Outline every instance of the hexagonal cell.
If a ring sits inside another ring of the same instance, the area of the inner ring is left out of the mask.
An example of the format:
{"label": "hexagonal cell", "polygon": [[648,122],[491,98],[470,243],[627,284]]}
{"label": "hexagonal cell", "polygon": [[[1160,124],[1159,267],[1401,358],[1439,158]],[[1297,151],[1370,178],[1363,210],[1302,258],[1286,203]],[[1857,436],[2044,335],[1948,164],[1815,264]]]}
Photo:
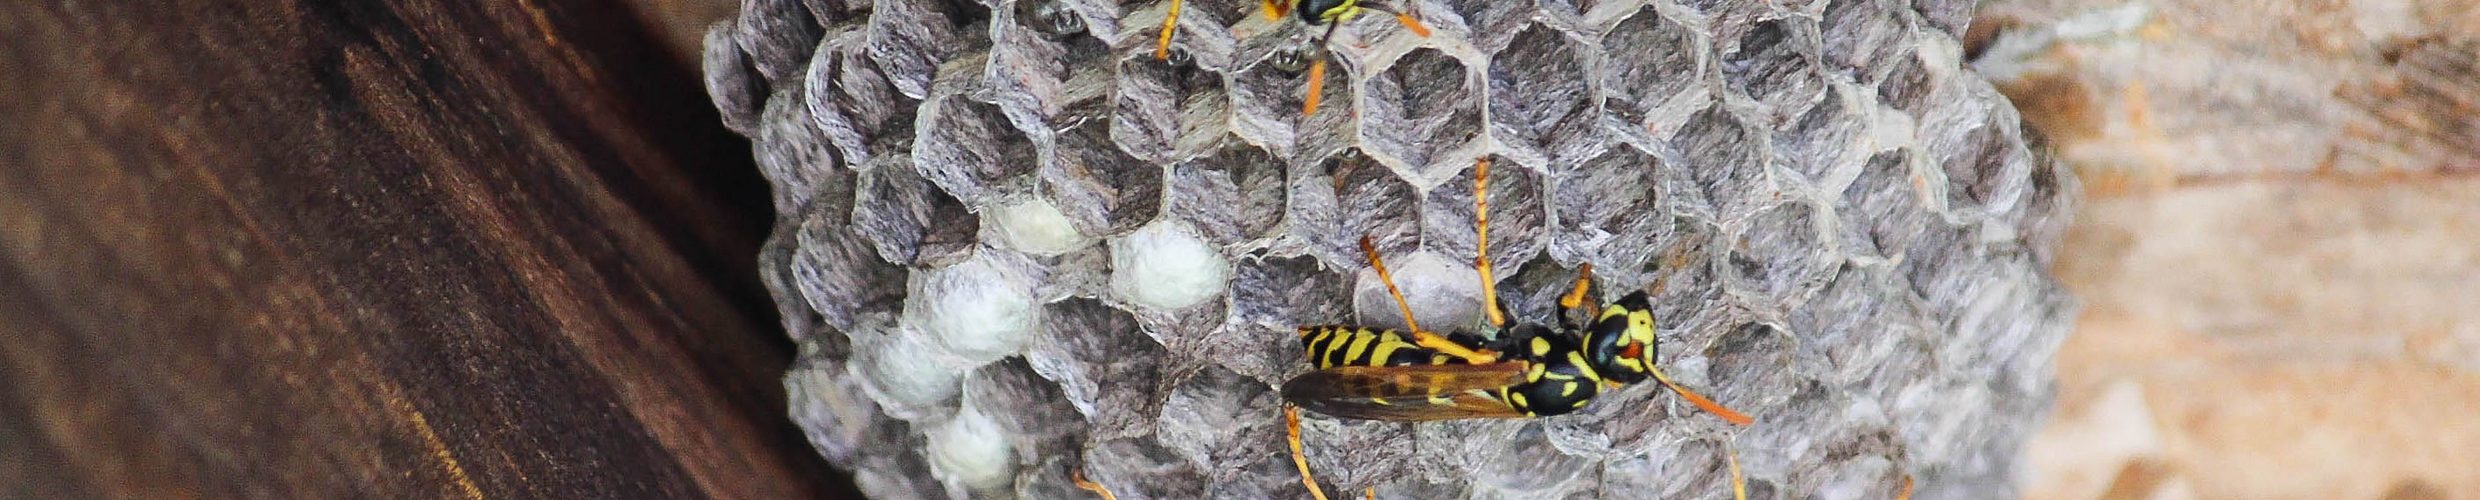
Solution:
{"label": "hexagonal cell", "polygon": [[1779,196],[1766,170],[1768,142],[1764,134],[1730,112],[1723,105],[1717,104],[1695,115],[1672,137],[1671,144],[1683,155],[1681,168],[1665,169],[1664,191],[1674,202],[1670,205],[1697,214],[1708,214],[1724,220],[1734,219],[1763,202],[1769,202]]}
{"label": "hexagonal cell", "polygon": [[[1259,14],[1258,6],[1252,2],[1182,2],[1178,31],[1171,41],[1171,59],[1187,59],[1201,67],[1219,71],[1234,68],[1235,55],[1241,52],[1242,41],[1236,38],[1233,27]],[[1156,0],[1130,19],[1143,27],[1136,37],[1144,42],[1135,53],[1151,60],[1168,0]]]}
{"label": "hexagonal cell", "polygon": [[810,202],[811,196],[821,189],[821,182],[850,182],[850,172],[838,165],[825,139],[815,127],[801,99],[805,86],[795,85],[783,88],[771,99],[755,134],[753,149],[760,172],[770,183],[776,213],[793,213]]}
{"label": "hexagonal cell", "polygon": [[1109,133],[1119,146],[1135,156],[1159,164],[1169,163],[1175,158],[1203,150],[1228,131],[1226,116],[1230,112],[1220,75],[1189,65],[1176,65],[1145,55],[1134,55],[1121,60],[1116,73],[1114,105]]}
{"label": "hexagonal cell", "polygon": [[1085,247],[1095,240],[1077,231],[1072,221],[1054,205],[1037,197],[1026,196],[1000,202],[982,211],[983,224],[994,229],[988,239],[1018,251],[1041,256],[1056,256]]}
{"label": "hexagonal cell", "polygon": [[1709,359],[1705,376],[1710,382],[1705,393],[1714,400],[1749,415],[1763,415],[1780,405],[1791,396],[1800,377],[1791,372],[1795,340],[1789,334],[1765,323],[1741,323],[1700,350]]}
{"label": "hexagonal cell", "polygon": [[[1326,492],[1357,492],[1369,487],[1394,482],[1408,475],[1415,467],[1415,463],[1436,460],[1430,456],[1421,454],[1414,444],[1416,439],[1414,426],[1402,423],[1359,420],[1337,420],[1312,412],[1302,412],[1303,452],[1309,467]],[[1279,447],[1282,442],[1268,443]]]}
{"label": "hexagonal cell", "polygon": [[1086,469],[1093,471],[1089,479],[1111,490],[1116,496],[1135,499],[1182,499],[1203,497],[1206,492],[1206,477],[1191,463],[1153,437],[1139,437],[1109,440],[1092,445],[1084,454]]}
{"label": "hexagonal cell", "polygon": [[1896,8],[1881,0],[1829,0],[1820,21],[1823,60],[1830,66],[1863,83],[1874,83],[1884,64],[1910,39],[1911,27],[1905,18],[1896,14]]}
{"label": "hexagonal cell", "polygon": [[1951,212],[1978,214],[2003,210],[2014,205],[2025,189],[2031,168],[2030,156],[2014,131],[1994,119],[1977,125],[1928,138],[1923,146],[1925,156],[1944,172],[1946,205]]}
{"label": "hexagonal cell", "polygon": [[1763,424],[1751,426],[1733,438],[1741,444],[1739,462],[1747,476],[1782,478],[1793,484],[1808,479],[1806,473],[1795,476],[1792,472],[1803,464],[1834,462],[1844,457],[1825,457],[1824,441],[1835,438],[1837,433],[1857,419],[1867,418],[1872,415],[1849,413],[1851,405],[1837,397],[1835,392],[1815,380],[1802,380],[1787,397],[1785,403],[1764,414],[1753,416]]}
{"label": "hexagonal cell", "polygon": [[966,47],[967,31],[959,29],[960,23],[952,21],[964,14],[960,10],[979,9],[979,5],[968,2],[932,2],[897,0],[875,0],[868,21],[866,50],[897,91],[914,99],[925,99],[929,94],[930,81],[942,63],[972,47]]}
{"label": "hexagonal cell", "polygon": [[1795,122],[1773,134],[1773,153],[1777,164],[1796,174],[1798,179],[1810,186],[1831,192],[1841,191],[1840,182],[1865,163],[1857,155],[1864,146],[1860,128],[1849,125],[1866,119],[1840,91],[1828,90],[1821,101]]}
{"label": "hexagonal cell", "polygon": [[[1287,67],[1279,52],[1233,75],[1228,94],[1233,115],[1232,132],[1269,148],[1278,157],[1291,157],[1302,151],[1328,151],[1350,145],[1354,128],[1350,104],[1354,97],[1350,84],[1351,69],[1345,64],[1329,64],[1322,87],[1322,104],[1315,114],[1302,116],[1307,80],[1305,70]],[[1304,69],[1308,63],[1304,55],[1292,54]]]}
{"label": "hexagonal cell", "polygon": [[1333,266],[1358,268],[1363,259],[1357,243],[1364,234],[1374,239],[1381,252],[1390,255],[1409,254],[1418,244],[1419,216],[1415,208],[1415,194],[1411,185],[1384,166],[1355,150],[1349,150],[1312,164],[1306,172],[1296,171],[1289,174],[1291,204],[1289,218],[1291,231],[1308,245],[1311,251]]}
{"label": "hexagonal cell", "polygon": [[2080,184],[2069,166],[2051,156],[2053,149],[2044,145],[2028,144],[2033,156],[2027,191],[2020,199],[2024,202],[2020,210],[2014,211],[2016,231],[2022,236],[2023,245],[2032,256],[2037,267],[2051,268],[2068,228],[2074,201],[2082,198]]}
{"label": "hexagonal cell", "polygon": [[979,221],[959,202],[917,175],[903,156],[882,156],[880,161],[862,174],[852,219],[853,230],[873,244],[880,256],[888,261],[916,267],[941,266],[959,261],[972,254]]}
{"label": "hexagonal cell", "polygon": [[928,462],[919,450],[924,440],[911,423],[895,420],[886,420],[884,425],[872,431],[873,443],[862,448],[873,450],[894,450],[858,456],[856,464],[852,466],[855,486],[865,495],[874,498],[910,498],[928,500],[958,498],[940,486],[931,475],[923,472],[929,470]]}
{"label": "hexagonal cell", "polygon": [[1911,154],[1908,149],[1898,149],[1875,154],[1845,190],[1838,205],[1838,211],[1842,216],[1842,232],[1846,234],[1845,240],[1854,243],[1845,247],[1848,252],[1869,253],[1888,258],[1898,256],[1922,230],[1928,218],[1919,188],[1919,180],[1908,165]]}
{"label": "hexagonal cell", "polygon": [[1631,220],[1645,216],[1622,218],[1623,214],[1655,214],[1660,203],[1661,172],[1668,170],[1659,159],[1625,144],[1613,144],[1597,156],[1577,164],[1552,164],[1550,201],[1553,205],[1558,244],[1565,245],[1600,241],[1601,235],[1621,232]]}
{"label": "hexagonal cell", "polygon": [[1718,441],[1707,439],[1695,439],[1679,443],[1676,452],[1664,454],[1642,454],[1615,458],[1604,463],[1602,473],[1604,478],[1646,478],[1638,480],[1603,481],[1604,498],[1730,498],[1732,485],[1724,446]]}
{"label": "hexagonal cell", "polygon": [[1040,171],[1040,192],[1082,233],[1108,237],[1124,233],[1155,219],[1161,210],[1164,183],[1162,167],[1128,155],[1110,144],[1106,127],[1090,122],[1059,133],[1051,161],[1043,162]]}
{"label": "hexagonal cell", "polygon": [[839,151],[848,165],[862,165],[882,154],[904,153],[912,147],[913,125],[918,100],[900,94],[861,49],[865,34],[859,31],[834,34],[820,45],[813,57],[806,83],[814,88],[805,97],[815,125]]}
{"label": "hexagonal cell", "polygon": [[750,57],[755,69],[770,82],[778,82],[788,78],[797,78],[821,35],[821,25],[813,20],[809,11],[797,0],[746,0],[741,2],[736,41]]}
{"label": "hexagonal cell", "polygon": [[1285,209],[1285,165],[1264,150],[1234,138],[1223,141],[1224,146],[1213,154],[1184,161],[1172,167],[1167,206],[1176,217],[1194,224],[1199,232],[1218,245],[1228,246],[1264,237],[1280,223]]}
{"label": "hexagonal cell", "polygon": [[1795,308],[1832,276],[1840,259],[1834,248],[1836,242],[1822,218],[1831,216],[1821,208],[1807,202],[1793,201],[1758,210],[1733,237],[1725,275],[1727,284],[1748,297],[1752,302],[1774,306],[1778,312]]}
{"label": "hexagonal cell", "polygon": [[1025,357],[1033,369],[1047,379],[1057,382],[1066,399],[1085,415],[1093,437],[1100,439],[1140,436],[1150,432],[1160,404],[1158,388],[1171,360],[1166,349],[1140,329],[1135,317],[1093,298],[1072,298],[1043,306],[1046,330],[1030,347]]}
{"label": "hexagonal cell", "polygon": [[749,56],[733,39],[735,32],[734,23],[719,22],[708,28],[703,41],[702,73],[706,90],[721,115],[721,121],[731,130],[746,135],[756,127],[763,97],[767,95],[766,83],[762,80]]}
{"label": "hexagonal cell", "polygon": [[800,223],[797,250],[792,259],[795,282],[802,298],[818,313],[825,324],[841,330],[852,331],[864,315],[893,313],[902,302],[907,270],[882,259],[865,239],[855,234],[839,220],[816,213]]}
{"label": "hexagonal cell", "polygon": [[913,149],[913,160],[921,175],[968,205],[981,205],[991,197],[1024,190],[1032,184],[1032,179],[1024,174],[1035,172],[1038,166],[1033,145],[1006,118],[996,106],[949,95],[925,104],[922,109],[931,115]]}
{"label": "hexagonal cell", "polygon": [[962,374],[972,367],[971,363],[947,355],[926,336],[885,322],[869,322],[852,331],[855,355],[847,367],[847,375],[888,415],[914,423],[937,422],[953,414]]}
{"label": "hexagonal cell", "polygon": [[1578,268],[1560,264],[1547,253],[1537,253],[1532,260],[1520,263],[1501,261],[1494,264],[1501,279],[1498,292],[1511,321],[1539,323],[1545,325],[1557,325],[1557,299],[1570,289],[1578,274]]}
{"label": "hexagonal cell", "polygon": [[[1446,257],[1433,252],[1384,255],[1394,281],[1422,329],[1443,332],[1472,332],[1476,326],[1483,324],[1482,295],[1478,275],[1470,260]],[[1408,329],[1402,311],[1379,275],[1371,268],[1356,275],[1352,304],[1357,314],[1352,324],[1376,328]]]}
{"label": "hexagonal cell", "polygon": [[[1216,477],[1207,498],[1215,500],[1254,500],[1270,498],[1307,498],[1310,492],[1301,483],[1299,472],[1286,453],[1282,454],[1260,452],[1257,460],[1239,472],[1221,475]],[[1412,498],[1450,498],[1441,496],[1417,496]]]}
{"label": "hexagonal cell", "polygon": [[[1502,158],[1495,158],[1488,185],[1491,258],[1496,266],[1510,266],[1529,260],[1545,245],[1547,228],[1539,174]],[[1468,168],[1430,191],[1422,200],[1422,246],[1429,251],[1469,261],[1476,254],[1473,179],[1478,168]],[[1499,278],[1512,274],[1513,267],[1497,269]]]}
{"label": "hexagonal cell", "polygon": [[1928,27],[1933,27],[1943,31],[1950,37],[1960,38],[1972,20],[1973,11],[1979,2],[1968,0],[1914,0],[1911,5]]}
{"label": "hexagonal cell", "polygon": [[1278,406],[1281,398],[1266,385],[1225,369],[1209,366],[1171,389],[1155,431],[1172,449],[1200,467],[1208,475],[1219,479],[1237,475],[1242,469],[1267,457],[1266,444],[1281,442],[1284,438]]}
{"label": "hexagonal cell", "polygon": [[906,326],[930,338],[946,351],[969,361],[973,367],[1021,352],[1038,331],[1043,320],[1032,293],[1035,284],[1046,280],[1039,263],[1021,254],[994,250],[975,253],[974,257],[950,266],[918,272],[908,284],[913,293],[906,300],[903,316]]}
{"label": "hexagonal cell", "polygon": [[1048,0],[1019,0],[1013,8],[1000,11],[990,30],[994,42],[986,68],[993,91],[990,96],[1025,128],[1057,128],[1046,124],[1075,102],[1101,98],[1110,90],[1110,71],[1104,62],[1111,54],[1110,47],[1100,39],[1085,33],[1081,18],[1065,10],[1064,3]]}
{"label": "hexagonal cell", "polygon": [[1592,460],[1562,453],[1546,439],[1541,424],[1514,426],[1509,433],[1476,436],[1465,443],[1465,456],[1482,457],[1467,464],[1472,481],[1496,491],[1475,491],[1476,495],[1515,498],[1545,498],[1561,496],[1582,486],[1577,483],[1592,471]]}
{"label": "hexagonal cell", "polygon": [[1603,41],[1604,57],[1599,74],[1601,86],[1607,94],[1607,109],[1625,123],[1644,124],[1646,114],[1665,101],[1698,83],[1699,56],[1704,51],[1695,44],[1695,31],[1663,16],[1654,9],[1645,8],[1617,24],[1605,36]]}
{"label": "hexagonal cell", "polygon": [[[1675,217],[1666,222],[1670,225],[1651,246],[1651,254],[1636,278],[1647,283],[1644,287],[1652,296],[1658,325],[1666,334],[1679,333],[1699,316],[1710,313],[1724,293],[1720,268],[1724,242],[1722,229],[1709,220],[1690,217]],[[1607,272],[1597,268],[1597,274],[1614,275],[1624,268]]]}
{"label": "hexagonal cell", "polygon": [[819,25],[832,27],[843,24],[851,20],[867,15],[871,3],[866,0],[800,0]]}
{"label": "hexagonal cell", "polygon": [[1231,273],[1229,262],[1185,225],[1176,221],[1162,221],[1111,241],[1111,282],[1115,295],[1135,305],[1151,308],[1159,312],[1173,312],[1191,307],[1222,294]]}
{"label": "hexagonal cell", "polygon": [[1444,5],[1444,11],[1422,9],[1420,16],[1437,31],[1460,34],[1482,52],[1491,53],[1503,50],[1536,12],[1532,3],[1482,0],[1438,0],[1424,5]]}
{"label": "hexagonal cell", "polygon": [[1367,82],[1367,93],[1361,101],[1362,119],[1388,126],[1360,128],[1362,144],[1371,151],[1400,160],[1426,177],[1437,177],[1466,161],[1452,153],[1479,137],[1481,131],[1480,88],[1462,62],[1437,49],[1423,48],[1414,51],[1397,60],[1385,71]]}
{"label": "hexagonal cell", "polygon": [[1012,487],[1017,465],[1012,438],[984,411],[967,405],[946,421],[926,428],[925,454],[933,477],[939,479],[952,496],[963,497],[987,496]]}
{"label": "hexagonal cell", "polygon": [[1844,266],[1810,302],[1792,312],[1786,319],[1788,328],[1801,336],[1799,361],[1837,387],[1856,383],[1884,360],[1915,326],[1881,304],[1874,291],[1889,286],[1888,278],[1880,268]]}
{"label": "hexagonal cell", "polygon": [[1069,402],[1058,385],[1042,377],[1023,357],[1009,357],[977,369],[962,382],[963,397],[966,405],[978,408],[1006,411],[988,411],[995,424],[1015,442],[1020,458],[1035,458],[1034,450],[1049,442],[1083,438],[1086,421]]}
{"label": "hexagonal cell", "polygon": [[1242,322],[1287,329],[1307,325],[1330,324],[1346,320],[1349,312],[1345,304],[1337,300],[1348,291],[1346,275],[1321,265],[1317,259],[1305,256],[1275,256],[1253,255],[1238,260],[1231,285],[1233,317]]}
{"label": "hexagonal cell", "polygon": [[1766,118],[1760,121],[1771,126],[1803,114],[1819,97],[1825,86],[1812,56],[1819,49],[1814,26],[1805,21],[1776,19],[1758,22],[1734,43],[1734,48],[1722,54],[1718,65],[1726,81],[1758,102]]}
{"label": "hexagonal cell", "polygon": [[1547,26],[1535,23],[1514,36],[1507,49],[1494,55],[1488,70],[1491,135],[1499,142],[1523,155],[1538,157],[1555,164],[1578,155],[1603,136],[1594,123],[1594,94],[1586,78],[1583,45]]}
{"label": "hexagonal cell", "polygon": [[[841,338],[842,333],[826,326],[824,318],[807,304],[799,289],[799,279],[793,270],[798,248],[799,222],[787,220],[776,225],[760,249],[757,262],[762,284],[768,291],[788,338],[796,344],[813,343],[836,350],[833,356],[841,358],[848,354],[848,342]],[[823,332],[839,338],[813,340]]]}
{"label": "hexagonal cell", "polygon": [[800,359],[787,372],[783,381],[786,391],[789,417],[801,428],[805,438],[817,451],[831,462],[839,464],[852,464],[860,447],[880,420],[889,420],[848,375],[846,365],[838,360],[813,356]]}
{"label": "hexagonal cell", "polygon": [[1936,90],[1937,82],[1932,73],[1927,70],[1917,54],[1905,53],[1896,56],[1891,62],[1886,75],[1876,83],[1878,100],[1888,107],[1903,111],[1916,117],[1922,116],[1923,107],[1927,104],[1926,98]]}

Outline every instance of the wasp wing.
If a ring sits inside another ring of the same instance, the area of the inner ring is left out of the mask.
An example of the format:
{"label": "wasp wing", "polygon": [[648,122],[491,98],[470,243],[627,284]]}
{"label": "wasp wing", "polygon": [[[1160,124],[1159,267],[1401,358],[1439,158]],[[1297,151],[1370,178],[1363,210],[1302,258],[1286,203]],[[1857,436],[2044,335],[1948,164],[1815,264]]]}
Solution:
{"label": "wasp wing", "polygon": [[1339,418],[1396,421],[1423,421],[1486,418],[1521,418],[1527,415],[1511,407],[1499,395],[1500,391],[1522,382],[1528,365],[1522,362],[1504,362],[1481,365],[1457,364],[1396,366],[1343,366],[1312,372],[1288,380],[1282,388],[1282,397],[1300,407]]}

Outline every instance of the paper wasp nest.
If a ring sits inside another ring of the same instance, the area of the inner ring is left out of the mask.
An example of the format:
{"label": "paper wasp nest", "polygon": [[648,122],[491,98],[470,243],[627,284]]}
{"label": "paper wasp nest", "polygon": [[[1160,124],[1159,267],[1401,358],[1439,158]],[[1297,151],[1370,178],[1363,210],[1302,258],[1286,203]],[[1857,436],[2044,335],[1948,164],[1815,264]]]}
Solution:
{"label": "paper wasp nest", "polygon": [[1293,326],[1327,323],[1400,324],[1354,245],[1366,233],[1393,262],[1426,327],[1473,325],[1477,301],[1470,185],[1477,157],[1493,161],[1491,255],[1516,318],[1542,322],[1579,263],[1592,262],[1608,299],[1632,288],[1656,292],[1662,365],[1682,382],[1758,418],[1756,426],[1734,429],[1648,383],[1608,393],[1580,414],[1542,419],[1411,424],[1311,419],[1306,426],[1309,463],[1337,497],[1374,485],[1380,498],[1715,498],[1729,495],[1725,450],[1737,452],[1755,497],[1885,498],[1915,477],[1921,498],[2010,497],[2018,447],[2048,407],[2053,356],[2073,306],[2045,271],[2075,188],[2069,175],[2027,143],[2015,109],[1958,61],[1971,1],[1419,1],[1409,6],[1436,31],[1420,39],[1378,14],[1340,28],[1321,110],[1302,116],[1303,52],[1315,35],[1295,21],[1265,19],[1250,2],[1190,0],[1171,62],[1151,57],[1167,2],[1084,0],[928,1],[744,0],[741,16],[710,31],[705,62],[711,91],[728,124],[752,138],[782,219],[762,262],[801,357],[787,377],[793,416],[820,452],[853,472],[862,490],[880,498],[1090,498],[1068,482],[1077,468],[1124,498],[1305,498],[1286,452],[1275,386],[1306,369]]}

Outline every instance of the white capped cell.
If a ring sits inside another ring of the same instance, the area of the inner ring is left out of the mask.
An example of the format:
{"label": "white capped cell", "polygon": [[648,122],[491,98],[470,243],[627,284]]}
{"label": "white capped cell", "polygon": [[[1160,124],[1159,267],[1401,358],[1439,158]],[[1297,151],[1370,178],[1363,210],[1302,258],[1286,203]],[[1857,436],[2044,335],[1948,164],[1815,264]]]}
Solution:
{"label": "white capped cell", "polygon": [[1111,286],[1121,297],[1142,306],[1163,310],[1175,310],[1191,306],[1217,296],[1226,286],[1231,272],[1229,263],[1211,246],[1182,223],[1161,221],[1146,226],[1111,242]]}

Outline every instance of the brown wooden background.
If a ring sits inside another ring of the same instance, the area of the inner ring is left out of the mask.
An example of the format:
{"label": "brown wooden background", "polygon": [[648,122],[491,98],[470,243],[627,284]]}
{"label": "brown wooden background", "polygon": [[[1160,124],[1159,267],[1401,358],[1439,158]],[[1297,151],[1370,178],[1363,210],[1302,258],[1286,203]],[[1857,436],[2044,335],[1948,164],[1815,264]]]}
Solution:
{"label": "brown wooden background", "polygon": [[790,356],[754,274],[753,256],[769,222],[767,198],[742,141],[720,128],[686,59],[704,23],[730,8],[721,0],[522,0],[491,2],[240,0],[94,1],[28,0],[0,3],[0,497],[554,497],[849,497],[850,491],[782,416],[779,375]]}

